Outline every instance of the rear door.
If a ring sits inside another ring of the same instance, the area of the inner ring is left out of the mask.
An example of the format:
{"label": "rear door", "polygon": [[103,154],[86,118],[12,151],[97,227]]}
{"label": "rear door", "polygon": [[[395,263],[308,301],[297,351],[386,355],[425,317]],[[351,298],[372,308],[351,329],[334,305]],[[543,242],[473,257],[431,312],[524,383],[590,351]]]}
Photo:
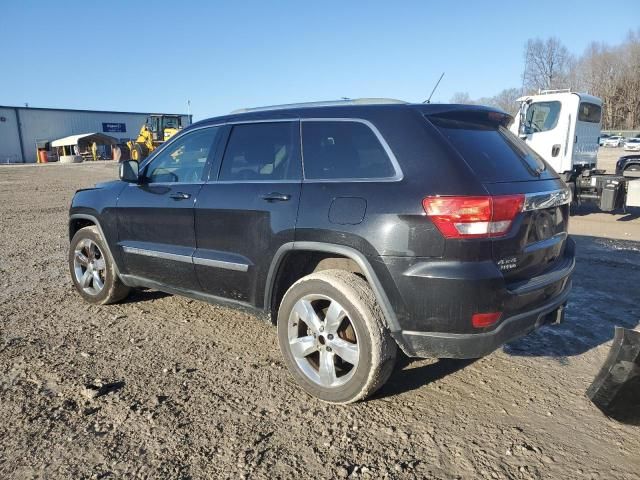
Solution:
{"label": "rear door", "polygon": [[565,184],[537,153],[505,128],[503,119],[496,112],[474,111],[429,116],[428,118],[445,137],[475,174],[489,195],[505,195],[524,194],[523,211],[516,216],[508,234],[492,239],[492,256],[508,281],[516,282],[537,276],[555,267],[558,262],[562,262],[567,238],[570,194]]}
{"label": "rear door", "polygon": [[194,207],[197,195],[202,187],[209,162],[214,153],[219,127],[206,127],[186,133],[167,145],[142,168],[142,182],[126,186],[118,199],[117,208],[119,246],[122,250],[126,273],[174,287],[195,290],[199,289],[191,257],[196,247],[194,223]]}
{"label": "rear door", "polygon": [[293,241],[301,187],[301,170],[299,121],[286,120],[236,124],[228,127],[226,143],[218,175],[213,173],[200,192],[195,210],[195,228],[197,239],[197,248],[193,256],[198,279],[203,291],[214,296],[262,307],[265,282],[271,260],[282,245]]}

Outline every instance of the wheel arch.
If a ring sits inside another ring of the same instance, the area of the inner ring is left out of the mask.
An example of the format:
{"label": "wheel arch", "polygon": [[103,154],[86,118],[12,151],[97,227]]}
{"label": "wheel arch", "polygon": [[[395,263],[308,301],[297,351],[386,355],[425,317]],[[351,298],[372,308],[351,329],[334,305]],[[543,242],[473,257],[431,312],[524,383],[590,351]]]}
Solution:
{"label": "wheel arch", "polygon": [[636,160],[633,160],[627,163],[624,168],[623,171],[626,171],[632,168],[640,168],[640,159]]}
{"label": "wheel arch", "polygon": [[85,213],[74,213],[69,216],[69,222],[68,226],[69,230],[69,241],[71,241],[76,233],[82,228],[90,226],[95,226],[104,242],[104,243],[115,269],[115,273],[120,277],[120,270],[113,254],[110,249],[109,244],[99,221],[97,217],[93,215]]}
{"label": "wheel arch", "polygon": [[401,330],[394,311],[388,298],[376,274],[367,258],[360,252],[353,248],[342,245],[320,242],[303,241],[299,242],[290,242],[283,245],[278,249],[272,260],[267,275],[264,296],[264,309],[273,316],[275,306],[274,302],[275,288],[281,268],[288,254],[294,252],[301,251],[316,253],[336,255],[352,261],[359,267],[359,271],[369,283],[382,310],[387,328],[392,332]]}

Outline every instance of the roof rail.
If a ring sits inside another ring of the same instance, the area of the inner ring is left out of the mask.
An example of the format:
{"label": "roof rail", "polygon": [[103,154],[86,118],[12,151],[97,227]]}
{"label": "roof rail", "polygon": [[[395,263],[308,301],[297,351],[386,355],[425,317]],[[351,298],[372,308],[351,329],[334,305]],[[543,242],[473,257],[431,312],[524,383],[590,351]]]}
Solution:
{"label": "roof rail", "polygon": [[539,89],[538,94],[545,94],[564,93],[571,92],[571,90],[570,88],[567,88],[563,89],[553,89],[543,90]]}
{"label": "roof rail", "polygon": [[407,104],[409,103],[401,100],[387,98],[359,98],[355,99],[346,99],[329,101],[311,102],[286,104],[251,108],[243,108],[232,111],[231,114],[277,110],[297,108],[335,106],[358,105],[392,104]]}

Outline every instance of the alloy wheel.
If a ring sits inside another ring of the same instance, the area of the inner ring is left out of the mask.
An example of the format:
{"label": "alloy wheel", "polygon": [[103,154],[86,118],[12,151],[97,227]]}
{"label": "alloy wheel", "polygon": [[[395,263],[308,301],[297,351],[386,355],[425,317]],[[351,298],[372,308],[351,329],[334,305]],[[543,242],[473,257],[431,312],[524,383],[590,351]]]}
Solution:
{"label": "alloy wheel", "polygon": [[360,355],[360,351],[354,327],[347,311],[334,299],[327,296],[314,294],[304,296],[296,302],[289,317],[288,328],[289,349],[298,366],[308,379],[324,388],[334,388],[343,385],[351,379],[356,370]]}
{"label": "alloy wheel", "polygon": [[97,295],[103,290],[106,277],[106,262],[103,253],[99,247],[94,241],[85,238],[79,241],[76,246],[74,252],[74,267],[75,279],[84,292],[90,295]]}

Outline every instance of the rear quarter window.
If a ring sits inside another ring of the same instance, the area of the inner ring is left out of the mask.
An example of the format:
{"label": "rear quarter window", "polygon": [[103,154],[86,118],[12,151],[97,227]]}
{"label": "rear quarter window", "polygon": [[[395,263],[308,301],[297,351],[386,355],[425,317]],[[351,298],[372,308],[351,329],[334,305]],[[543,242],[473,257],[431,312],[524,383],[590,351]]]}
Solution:
{"label": "rear quarter window", "polygon": [[397,173],[387,152],[372,129],[365,123],[354,121],[311,120],[302,122],[302,136],[304,175],[305,179],[321,180],[326,179],[378,179],[393,178]]}
{"label": "rear quarter window", "polygon": [[448,141],[451,146],[456,150],[479,179],[485,183],[492,183],[535,180],[542,179],[556,178],[557,176],[541,157],[520,139],[514,135],[504,126],[503,122],[494,120],[490,116],[492,112],[455,112],[455,114],[430,115],[426,117]]}

